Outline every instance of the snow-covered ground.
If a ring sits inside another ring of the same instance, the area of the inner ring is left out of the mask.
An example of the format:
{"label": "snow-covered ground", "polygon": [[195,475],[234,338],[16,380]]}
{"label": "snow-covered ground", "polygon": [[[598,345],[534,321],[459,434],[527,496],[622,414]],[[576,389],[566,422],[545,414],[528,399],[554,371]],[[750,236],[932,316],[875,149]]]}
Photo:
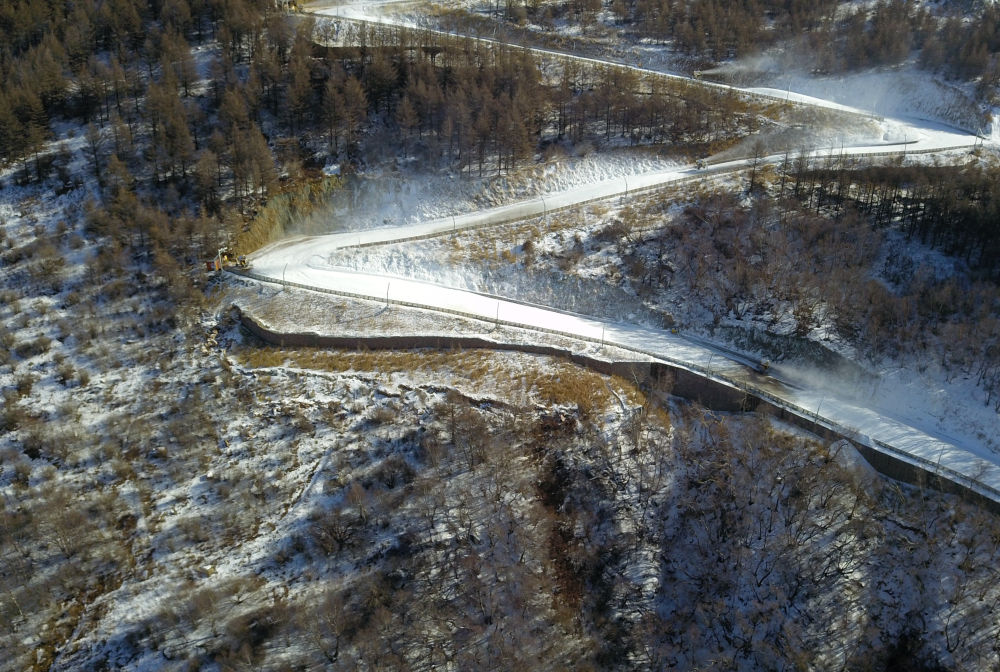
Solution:
{"label": "snow-covered ground", "polygon": [[[457,312],[514,325],[578,335],[632,348],[699,369],[719,367],[720,353],[671,334],[629,324],[610,323],[431,283],[331,266],[331,254],[339,249],[423,238],[470,228],[551,215],[553,211],[582,203],[616,197],[702,175],[703,171],[691,165],[622,175],[475,212],[457,213],[416,223],[372,229],[362,226],[344,233],[284,240],[251,255],[256,275],[363,296]],[[983,445],[964,436],[956,436],[943,429],[941,423],[911,412],[922,404],[897,405],[891,410],[872,410],[866,402],[843,397],[830,390],[811,387],[788,370],[776,374],[792,385],[783,397],[788,403],[823,416],[839,427],[882,442],[933,464],[941,464],[1000,491],[1000,474],[994,453]],[[982,141],[976,136],[942,123],[911,117],[875,117],[870,110],[778,89],[756,89],[749,91],[809,105],[869,116],[867,123],[843,127],[830,137],[833,144],[812,149],[811,156],[880,154],[885,152],[936,153],[969,148]],[[319,12],[369,18],[378,14],[366,5],[339,5]],[[710,169],[714,174],[746,167],[746,159],[714,162]],[[783,158],[775,155],[765,160],[776,162]]]}
{"label": "snow-covered ground", "polygon": [[789,91],[853,108],[878,116],[921,118],[944,121],[973,132],[982,132],[986,130],[981,111],[970,95],[955,85],[942,82],[915,68],[903,67],[890,72],[872,71],[845,74],[840,76],[815,77],[793,72],[786,72],[770,76],[772,90],[779,96]]}
{"label": "snow-covered ground", "polygon": [[[627,197],[636,192],[703,176],[706,170],[628,151],[613,154],[599,153],[581,157],[569,157],[483,181],[474,187],[451,176],[423,176],[416,185],[400,173],[362,174],[347,199],[312,217],[303,227],[307,233],[323,233],[338,229],[349,231],[335,241],[338,247],[358,242],[373,243],[435,234],[463,228],[544,215],[558,209],[615,196]],[[953,150],[958,154],[983,142],[977,137],[943,123],[918,119],[869,118],[860,123],[812,130],[807,139],[814,144],[802,153],[813,158],[907,153],[914,156]],[[746,168],[750,151],[746,143],[708,160],[713,174]],[[836,110],[861,111],[805,96],[793,96],[798,102]],[[783,151],[759,160],[777,163],[785,158],[784,151],[800,151],[799,147],[774,147],[768,149]],[[355,234],[359,229],[381,229],[360,239]]]}
{"label": "snow-covered ground", "polygon": [[[754,80],[766,82],[745,87],[707,80],[700,81],[702,85],[728,89],[874,116],[933,121],[990,138],[995,142],[1000,140],[1000,126],[997,122],[997,114],[985,115],[969,94],[959,86],[941,81],[913,66],[898,67],[890,71],[876,70],[821,77],[797,71],[795,64],[780,63],[777,58],[758,56],[731,63],[704,72],[708,75],[739,79],[742,73],[752,71]],[[305,5],[305,10],[320,17],[423,28],[427,30],[427,21],[421,13],[412,11],[415,3],[410,0],[385,0],[370,2],[355,0],[314,0]],[[594,64],[612,63],[639,72],[692,81],[686,67],[679,70],[669,56],[664,60],[663,50],[638,45],[613,56],[596,58],[553,49],[532,47],[537,53],[571,58]],[[491,41],[488,36],[480,36],[487,42]],[[564,28],[561,34],[570,35]]]}
{"label": "snow-covered ground", "polygon": [[[615,177],[476,212],[447,216],[408,225],[283,241],[253,255],[255,274],[310,286],[459,312],[531,328],[552,330],[631,347],[697,368],[719,366],[720,353],[674,335],[634,325],[605,322],[435,284],[330,266],[329,258],[334,250],[438,235],[473,227],[550,215],[552,211],[585,202],[618,196],[696,176],[701,172],[691,165]],[[873,74],[866,78],[832,82],[786,77],[784,90],[764,87],[740,90],[806,105],[856,114],[867,120],[825,133],[830,146],[815,146],[811,156],[876,154],[897,151],[931,154],[974,147],[981,139],[942,121],[929,121],[922,116],[963,120],[963,115],[940,110],[935,114],[923,114],[926,108],[899,103],[929,89],[912,78],[906,80],[912,95],[893,94],[884,77]],[[794,371],[774,372],[796,386],[787,388],[784,400],[824,417],[836,424],[936,464],[941,464],[1000,491],[1000,471],[995,454],[982,443],[958,431],[950,434],[940,420],[920,413],[927,404],[894,403],[891,411],[870,409],[871,400],[849,399],[804,380],[796,380]],[[386,6],[400,3],[323,2],[310,4],[309,10],[321,15],[399,24],[413,21],[385,11]],[[714,162],[711,171],[720,172],[745,167],[744,159]],[[884,381],[880,397],[893,398]],[[899,381],[902,388],[910,389],[910,382]]]}
{"label": "snow-covered ground", "polygon": [[351,178],[343,192],[335,193],[328,208],[321,208],[306,221],[299,223],[296,233],[323,234],[341,230],[353,231],[402,225],[417,226],[432,220],[444,220],[521,201],[538,199],[551,191],[567,191],[605,182],[622,186],[637,178],[648,180],[650,175],[661,174],[670,179],[676,172],[692,168],[651,154],[612,150],[572,156],[560,155],[542,163],[530,165],[499,175],[457,177],[453,172],[437,173],[422,173],[414,180],[412,168],[387,169],[375,167]]}
{"label": "snow-covered ground", "polygon": [[[569,513],[579,557],[621,559],[593,575],[616,584],[610,622],[630,632],[693,623],[678,607],[698,604],[698,582],[670,577],[720,574],[709,560],[744,552],[721,544],[703,557],[692,552],[705,530],[703,518],[682,524],[691,503],[713,503],[697,485],[714,463],[673,459],[671,432],[685,427],[680,413],[639,444],[643,400],[629,382],[582,374],[566,362],[516,353],[323,353],[244,347],[227,307],[238,297],[228,282],[209,285],[209,309],[196,321],[169,313],[180,325],[157,331],[155,287],[166,280],[141,274],[104,274],[80,213],[93,184],[56,197],[49,186],[15,186],[12,171],[1,172],[0,233],[3,333],[12,352],[37,338],[43,351],[0,366],[5,413],[17,411],[25,426],[4,431],[0,454],[0,501],[5,541],[0,586],[0,669],[322,669],[339,650],[341,668],[391,668],[346,635],[356,627],[343,619],[392,590],[395,622],[376,612],[362,633],[380,631],[371,648],[381,654],[403,645],[458,653],[448,665],[473,670],[459,655],[470,650],[491,660],[481,625],[488,604],[495,630],[520,634],[508,648],[523,653],[525,669],[576,667],[568,641],[585,651],[597,637],[575,615],[546,618],[571,591],[547,565],[561,551],[549,529]],[[631,195],[640,187],[702,177],[706,172],[661,161],[591,155],[490,180],[483,192],[447,188],[448,176],[425,189],[405,187],[388,207],[315,225],[352,232],[284,241],[254,256],[257,273],[371,296],[374,301],[336,302],[309,292],[281,292],[250,282],[242,290],[275,312],[275,325],[290,330],[398,333],[475,332],[502,342],[575,343],[585,354],[620,359],[614,340],[738,381],[756,376],[729,353],[677,334],[629,322],[600,320],[405,278],[334,267],[359,242],[376,262],[386,240],[435,234],[532,215],[591,199]],[[867,533],[865,507],[841,532],[857,546],[879,543],[901,555],[914,547],[914,569],[873,554],[867,571],[842,572],[824,597],[851,595],[862,585],[900,614],[852,603],[836,610],[845,620],[870,612],[881,629],[851,625],[828,637],[830,607],[808,612],[828,660],[863,634],[890,645],[905,614],[938,623],[973,590],[968,571],[996,566],[968,549],[997,550],[979,528],[932,537],[952,540],[947,553],[930,550],[922,523],[891,524],[892,538]],[[799,371],[776,366],[767,387],[804,408],[936,458],[976,471],[976,442],[925,411],[923,382],[901,373],[884,381],[871,402],[867,390],[831,392]],[[545,511],[537,489],[549,475],[516,432],[551,422],[581,400],[577,389],[565,399],[546,398],[531,380],[565,382],[577,377],[602,396],[585,431],[570,428],[567,448],[545,435],[544,457],[575,462],[581,484],[614,493]],[[808,512],[808,528],[823,531],[807,558],[831,556],[832,510],[795,502],[790,484],[752,498],[746,519],[762,520],[790,502]],[[747,491],[809,455],[803,449],[746,470],[747,478],[722,484]],[[479,466],[467,462],[455,439],[456,408],[484,424],[468,424],[467,435],[490,443]],[[744,580],[734,602],[705,603],[767,627],[747,605],[771,608]],[[479,321],[434,319],[435,312],[380,307],[386,294],[391,300],[477,313]],[[881,125],[876,135],[856,129],[847,144],[874,148],[911,139]],[[976,416],[935,386],[935,412],[958,424]],[[72,152],[71,175],[89,176],[83,133],[63,141]],[[725,454],[726,465],[763,448],[780,455],[774,438]],[[657,498],[673,481],[691,483],[692,499]],[[691,668],[711,664],[715,648],[685,652]],[[762,559],[785,552],[768,536],[753,549]],[[415,552],[428,562],[400,564],[411,574],[390,572],[402,555]],[[932,129],[923,148],[951,146]],[[768,564],[755,584],[772,596]],[[979,476],[992,482],[995,466],[987,459]],[[343,640],[327,637],[322,629],[340,624]],[[814,565],[803,561],[807,586],[815,583]],[[989,635],[992,615],[971,623]],[[565,330],[567,337],[532,331],[532,327]],[[824,470],[821,481],[836,483],[840,472]],[[745,428],[759,419],[744,416],[730,421]],[[377,229],[387,219],[413,227]],[[444,603],[459,603],[469,593],[468,613]],[[601,451],[620,466],[606,472]],[[947,524],[949,516],[934,516],[932,528]],[[432,656],[418,669],[440,669]],[[862,500],[849,490],[833,499]],[[705,619],[721,632],[724,618]]]}
{"label": "snow-covered ground", "polygon": [[[350,243],[344,234],[280,243],[258,252],[254,257],[254,271],[257,275],[348,294],[452,312],[514,326],[550,331],[636,350],[652,356],[748,384],[741,366],[733,366],[728,353],[693,342],[681,335],[632,324],[604,321],[472,292],[406,278],[367,274],[329,266],[324,260],[337,246],[337,241]],[[829,389],[811,387],[811,382],[797,376],[795,371],[775,366],[771,377],[787,384],[777,396],[809,414],[815,414],[865,441],[880,441],[932,465],[942,465],[1000,492],[1000,471],[996,455],[981,445],[942,433],[930,417],[897,417],[868,406],[866,398],[846,398]],[[362,242],[373,242],[385,234],[381,230],[357,233]]]}

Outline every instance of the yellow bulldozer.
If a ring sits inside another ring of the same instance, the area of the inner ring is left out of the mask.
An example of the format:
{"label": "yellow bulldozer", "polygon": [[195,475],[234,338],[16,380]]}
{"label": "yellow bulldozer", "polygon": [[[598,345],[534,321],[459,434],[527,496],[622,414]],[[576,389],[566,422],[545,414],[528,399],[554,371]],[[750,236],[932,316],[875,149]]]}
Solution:
{"label": "yellow bulldozer", "polygon": [[229,248],[221,248],[212,260],[206,262],[207,271],[220,271],[226,267],[235,267],[239,269],[249,269],[250,265],[245,254],[234,257]]}

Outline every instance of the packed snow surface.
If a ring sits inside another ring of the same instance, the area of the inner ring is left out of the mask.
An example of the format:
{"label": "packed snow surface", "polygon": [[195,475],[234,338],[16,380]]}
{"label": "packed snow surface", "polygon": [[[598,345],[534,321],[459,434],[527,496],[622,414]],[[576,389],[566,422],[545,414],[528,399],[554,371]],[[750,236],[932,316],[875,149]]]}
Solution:
{"label": "packed snow surface", "polygon": [[[368,246],[445,234],[463,229],[545,216],[558,209],[647,189],[704,173],[690,166],[610,179],[479,212],[450,216],[407,226],[391,227],[283,240],[252,254],[254,275],[369,298],[458,313],[531,329],[553,331],[631,349],[704,372],[731,376],[732,353],[680,335],[633,324],[606,321],[446,286],[399,277],[366,273],[335,266],[329,261],[334,250],[356,246]],[[850,395],[818,388],[796,377],[795,371],[772,367],[771,379],[785,384],[774,394],[790,407],[820,418],[870,445],[882,443],[924,465],[934,465],[985,486],[988,495],[1000,500],[1000,467],[995,454],[971,440],[945,435],[926,417],[916,418],[873,408]],[[881,130],[881,137],[873,137],[869,131],[847,128],[838,135],[839,145],[816,148],[810,154],[819,158],[833,153],[858,156],[888,152],[929,153],[973,147],[981,138],[943,123],[903,116],[876,119],[876,112],[787,90],[759,88],[739,90],[801,104],[828,108],[870,117]],[[401,20],[380,14],[381,3],[350,3],[333,6],[319,2],[310,9],[322,15],[396,23]],[[746,159],[711,164],[713,173],[745,167]]]}
{"label": "packed snow surface", "polygon": [[[638,176],[624,177],[480,212],[439,219],[412,226],[394,227],[283,240],[252,254],[254,275],[301,285],[420,307],[454,312],[516,326],[556,332],[631,349],[697,370],[732,377],[732,354],[680,335],[633,324],[610,322],[451,287],[399,277],[359,272],[332,265],[329,260],[335,250],[438,235],[461,229],[540,216],[557,208],[625,192],[625,180],[632,190],[683,178],[697,172],[693,167]],[[823,389],[811,389],[790,370],[774,367],[771,371],[772,379],[785,383],[775,395],[794,408],[819,417],[867,442],[882,442],[921,461],[949,469],[1000,492],[1000,471],[993,453],[973,442],[944,435],[925,418],[902,417],[868,407],[863,402]],[[941,131],[948,143],[958,137],[953,132]]]}

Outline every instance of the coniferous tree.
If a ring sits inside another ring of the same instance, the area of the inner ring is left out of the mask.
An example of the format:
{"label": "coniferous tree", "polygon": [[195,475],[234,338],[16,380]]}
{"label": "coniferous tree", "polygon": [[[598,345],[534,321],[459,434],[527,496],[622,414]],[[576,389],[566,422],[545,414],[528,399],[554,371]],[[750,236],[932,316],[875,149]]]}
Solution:
{"label": "coniferous tree", "polygon": [[285,94],[288,125],[290,132],[295,133],[297,128],[301,127],[303,121],[312,106],[313,93],[310,68],[307,59],[300,57],[296,57],[289,62],[289,83]]}
{"label": "coniferous tree", "polygon": [[216,214],[219,209],[220,167],[218,156],[210,149],[206,148],[200,154],[194,168],[194,182],[199,201],[204,209],[210,214]]}
{"label": "coniferous tree", "polygon": [[365,90],[360,81],[353,76],[349,76],[345,82],[342,90],[343,110],[342,122],[348,143],[354,143],[361,126],[367,118],[368,99]]}
{"label": "coniferous tree", "polygon": [[408,95],[404,96],[397,107],[396,114],[396,121],[403,134],[404,140],[404,149],[408,145],[412,132],[419,124],[419,117],[415,107]]}
{"label": "coniferous tree", "polygon": [[0,89],[0,156],[7,160],[21,155],[25,145],[24,127],[13,110],[5,92]]}
{"label": "coniferous tree", "polygon": [[101,165],[104,159],[104,150],[105,142],[100,130],[92,123],[88,123],[85,136],[88,155],[94,174],[99,186],[103,187],[103,174]]}

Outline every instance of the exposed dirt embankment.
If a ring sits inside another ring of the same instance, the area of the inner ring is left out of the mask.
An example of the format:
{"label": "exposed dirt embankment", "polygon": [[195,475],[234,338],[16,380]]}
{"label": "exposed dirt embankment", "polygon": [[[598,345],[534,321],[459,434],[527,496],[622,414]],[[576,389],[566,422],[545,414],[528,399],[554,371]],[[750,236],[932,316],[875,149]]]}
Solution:
{"label": "exposed dirt embankment", "polygon": [[436,334],[426,335],[341,335],[306,332],[279,331],[267,326],[238,306],[234,306],[244,327],[256,337],[270,344],[282,347],[333,348],[367,350],[449,349],[472,350],[478,349],[512,351],[561,358],[603,374],[620,376],[644,386],[651,386],[675,396],[694,401],[713,411],[724,412],[756,411],[771,414],[784,421],[800,427],[829,441],[848,440],[871,465],[882,474],[899,481],[959,495],[995,513],[1000,513],[1000,504],[956,482],[949,480],[851,436],[845,436],[818,421],[781,407],[756,395],[753,389],[740,389],[664,362],[606,359],[580,354],[566,347],[487,339],[481,336]]}
{"label": "exposed dirt embankment", "polygon": [[603,359],[578,353],[566,347],[487,339],[480,336],[452,335],[413,335],[399,336],[377,335],[372,336],[319,334],[314,332],[287,332],[275,330],[237,306],[242,324],[254,335],[267,343],[281,347],[343,348],[365,350],[446,349],[479,349],[513,351],[561,358],[606,375],[616,375],[643,385],[657,383],[673,395],[699,402],[711,410],[730,412],[749,410],[756,406],[756,399],[742,390],[665,363],[639,360]]}

